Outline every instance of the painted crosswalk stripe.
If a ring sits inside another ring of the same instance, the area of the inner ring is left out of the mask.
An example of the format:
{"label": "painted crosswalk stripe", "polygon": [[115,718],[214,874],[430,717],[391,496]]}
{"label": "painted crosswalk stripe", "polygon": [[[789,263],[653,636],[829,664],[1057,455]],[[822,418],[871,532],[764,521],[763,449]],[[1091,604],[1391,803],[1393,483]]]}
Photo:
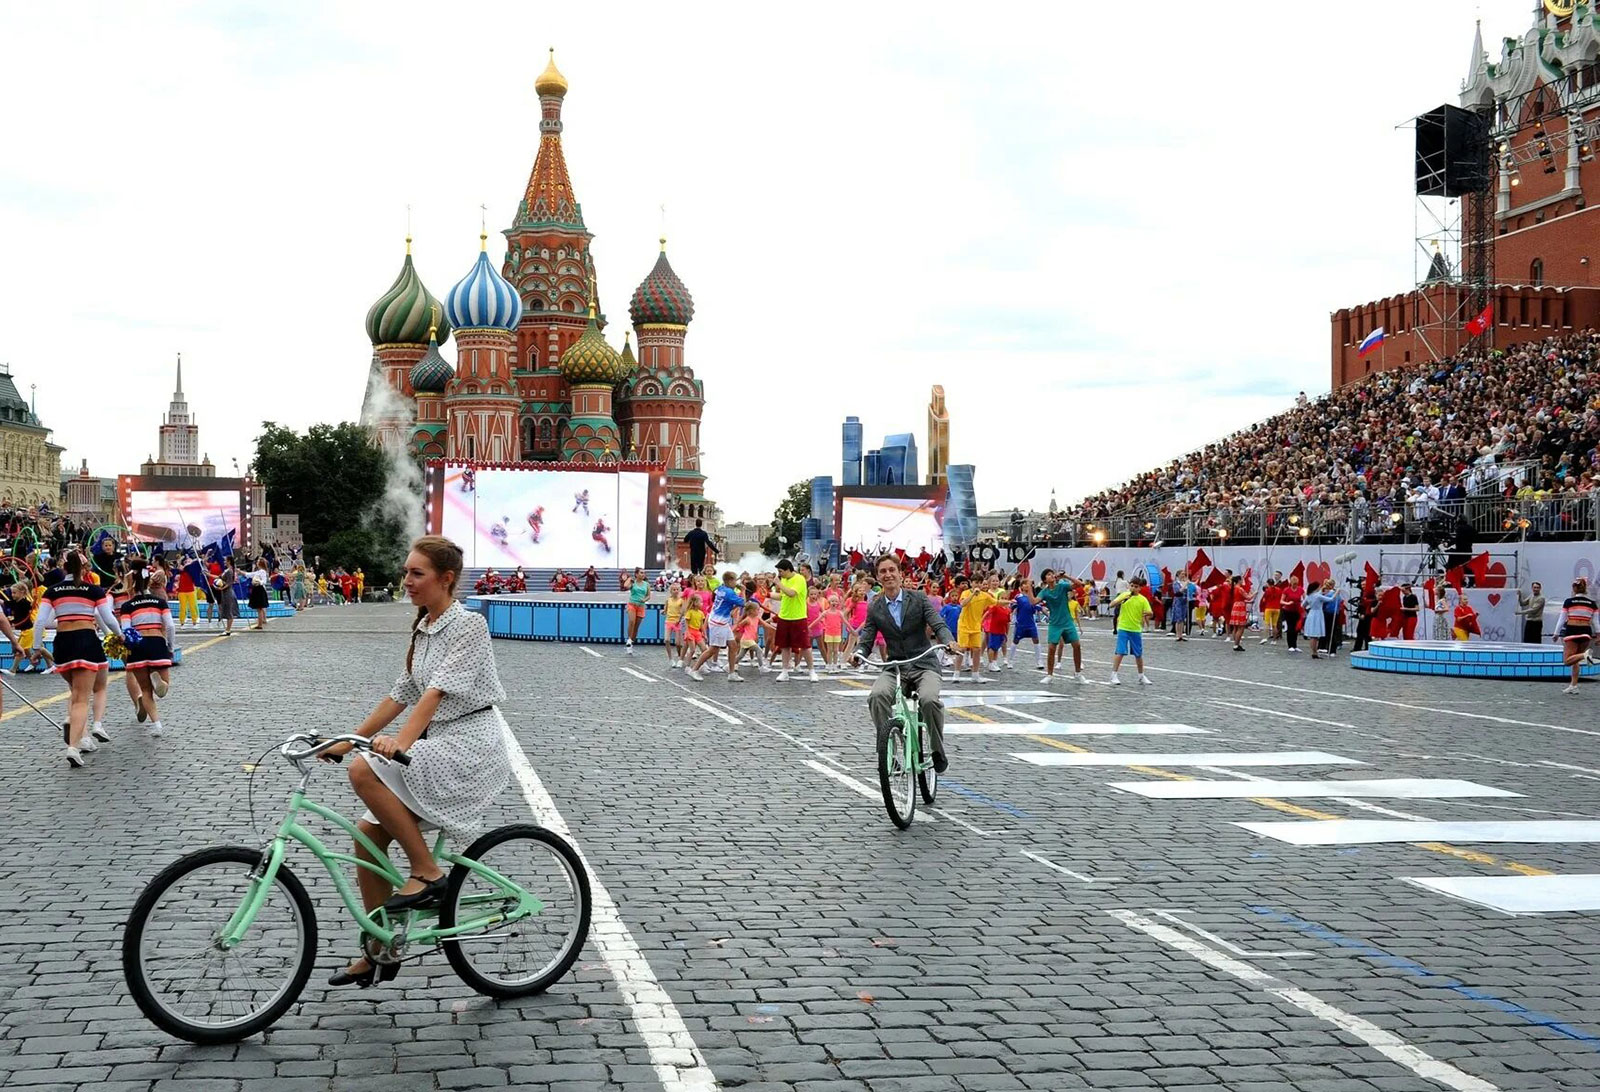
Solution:
{"label": "painted crosswalk stripe", "polygon": [[1519,793],[1457,779],[1417,779],[1399,778],[1368,780],[1198,780],[1110,783],[1111,788],[1150,798],[1161,799],[1328,797],[1371,797],[1401,799],[1436,799],[1466,797],[1522,797]]}
{"label": "painted crosswalk stripe", "polygon": [[1600,822],[1585,820],[1400,821],[1387,820],[1342,820],[1243,822],[1234,824],[1257,834],[1299,846],[1312,846],[1423,842],[1508,843],[1600,843]]}
{"label": "painted crosswalk stripe", "polygon": [[1364,765],[1360,761],[1320,751],[1244,752],[1198,752],[1192,753],[1170,752],[1095,752],[1067,753],[1053,751],[1013,753],[1011,757],[1040,766],[1252,766],[1342,765]]}
{"label": "painted crosswalk stripe", "polygon": [[1028,724],[990,723],[948,724],[944,730],[946,735],[1030,735],[1061,736],[1210,734],[1211,730],[1184,724],[1152,723],[1080,723],[1045,722]]}
{"label": "painted crosswalk stripe", "polygon": [[1519,876],[1405,877],[1406,881],[1446,895],[1510,914],[1526,914],[1600,910],[1600,874],[1570,874],[1543,876]]}

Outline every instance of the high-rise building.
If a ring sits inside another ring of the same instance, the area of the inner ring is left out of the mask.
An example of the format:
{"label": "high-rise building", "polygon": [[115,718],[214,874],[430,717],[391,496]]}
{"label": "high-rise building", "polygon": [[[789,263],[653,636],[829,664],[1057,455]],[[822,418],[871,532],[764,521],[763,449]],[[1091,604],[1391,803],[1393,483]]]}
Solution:
{"label": "high-rise building", "polygon": [[852,416],[846,416],[842,431],[842,484],[846,486],[856,486],[862,483],[863,430],[859,418]]}
{"label": "high-rise building", "polygon": [[190,477],[216,477],[215,468],[207,455],[202,455],[199,444],[197,423],[190,413],[182,387],[182,362],[180,353],[177,358],[175,390],[159,431],[157,457],[147,459],[141,468],[141,474],[148,476]]}

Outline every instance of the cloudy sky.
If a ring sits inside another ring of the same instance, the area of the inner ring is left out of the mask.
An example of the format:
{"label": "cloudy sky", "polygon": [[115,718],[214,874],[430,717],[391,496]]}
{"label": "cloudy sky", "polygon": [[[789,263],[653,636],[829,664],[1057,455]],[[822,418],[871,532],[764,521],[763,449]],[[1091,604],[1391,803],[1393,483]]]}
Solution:
{"label": "cloudy sky", "polygon": [[[538,106],[531,87],[552,44],[567,79],[565,151],[593,242],[612,341],[620,344],[628,296],[654,260],[664,204],[670,257],[697,300],[687,351],[709,394],[703,436],[710,491],[732,519],[767,519],[788,482],[838,471],[839,421],[855,413],[870,439],[912,428],[922,441],[929,385],[944,384],[952,418],[952,462],[975,462],[981,509],[1074,500],[1329,385],[1329,311],[1406,289],[1413,281],[1412,133],[1395,126],[1456,94],[1467,66],[1475,7],[1460,0],[1348,0],[1340,5],[1061,3],[979,9],[967,4],[430,4],[384,3],[0,5],[0,95],[9,106],[0,175],[0,288],[10,319],[0,352],[67,454],[101,476],[133,471],[153,448],[179,350],[203,446],[223,471],[248,461],[263,419],[297,426],[358,416],[370,354],[361,320],[400,265],[409,204],[420,274],[440,296],[475,260],[481,204],[492,232],[509,225],[537,149]],[[1526,31],[1533,0],[1480,0],[1487,41]]]}

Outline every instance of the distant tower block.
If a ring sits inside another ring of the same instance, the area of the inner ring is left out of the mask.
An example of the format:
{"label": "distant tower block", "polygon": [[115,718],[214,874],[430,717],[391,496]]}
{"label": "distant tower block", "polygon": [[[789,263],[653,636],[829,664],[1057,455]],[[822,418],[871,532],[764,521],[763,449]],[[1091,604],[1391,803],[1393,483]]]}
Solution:
{"label": "distant tower block", "polygon": [[928,410],[928,485],[948,485],[947,469],[949,452],[949,420],[946,408],[943,385],[934,385],[931,390],[931,397]]}

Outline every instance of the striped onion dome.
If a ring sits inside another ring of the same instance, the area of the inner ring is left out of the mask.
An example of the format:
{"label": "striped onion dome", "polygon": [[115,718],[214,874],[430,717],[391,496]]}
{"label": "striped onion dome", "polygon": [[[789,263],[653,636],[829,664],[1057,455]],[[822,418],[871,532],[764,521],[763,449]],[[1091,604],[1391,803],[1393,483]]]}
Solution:
{"label": "striped onion dome", "polygon": [[634,325],[653,324],[687,325],[693,317],[694,307],[690,293],[671,267],[665,253],[666,238],[660,239],[661,251],[653,268],[634,293],[630,303],[630,315]]}
{"label": "striped onion dome", "polygon": [[559,365],[562,374],[569,384],[589,384],[613,386],[627,376],[628,369],[618,352],[607,343],[598,326],[594,306],[591,302],[587,328],[577,341],[562,354]]}
{"label": "striped onion dome", "polygon": [[442,393],[454,375],[454,370],[438,350],[437,331],[430,331],[430,339],[428,351],[409,372],[411,385],[415,393]]}
{"label": "striped onion dome", "polygon": [[[428,292],[415,270],[410,252],[411,239],[408,235],[406,256],[401,271],[389,289],[370,307],[365,320],[365,329],[371,344],[426,344],[439,302]],[[451,327],[445,322],[438,331],[440,337],[448,337]]]}
{"label": "striped onion dome", "polygon": [[493,268],[486,255],[486,234],[480,236],[482,247],[479,257],[469,273],[448,292],[445,303],[445,311],[451,325],[456,329],[483,328],[515,329],[523,313],[522,301],[516,289]]}

